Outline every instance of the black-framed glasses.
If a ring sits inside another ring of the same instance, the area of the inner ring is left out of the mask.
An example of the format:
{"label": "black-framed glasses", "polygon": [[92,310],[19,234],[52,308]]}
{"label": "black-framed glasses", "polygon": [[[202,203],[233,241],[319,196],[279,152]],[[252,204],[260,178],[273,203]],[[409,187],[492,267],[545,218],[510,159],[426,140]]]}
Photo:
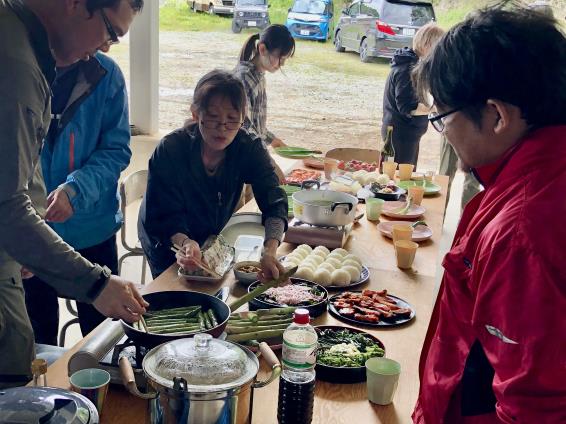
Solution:
{"label": "black-framed glasses", "polygon": [[432,112],[428,115],[428,119],[429,121],[432,125],[434,129],[441,133],[444,131],[445,127],[443,119],[444,118],[462,109],[462,107],[458,107],[451,110],[447,112],[440,114],[436,112]]}
{"label": "black-framed glasses", "polygon": [[99,9],[105,26],[110,38],[107,42],[108,45],[118,44],[119,43],[119,39],[117,34],[105,13],[102,8],[100,9]]}
{"label": "black-framed glasses", "polygon": [[239,121],[231,121],[223,122],[216,120],[201,120],[202,125],[206,128],[209,129],[215,129],[219,128],[223,126],[228,130],[235,130],[240,128],[243,122]]}

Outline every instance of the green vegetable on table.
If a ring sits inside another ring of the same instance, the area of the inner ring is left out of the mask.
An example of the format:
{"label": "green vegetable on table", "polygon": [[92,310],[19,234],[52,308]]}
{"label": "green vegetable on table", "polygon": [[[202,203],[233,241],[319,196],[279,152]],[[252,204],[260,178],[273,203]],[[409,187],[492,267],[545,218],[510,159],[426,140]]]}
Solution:
{"label": "green vegetable on table", "polygon": [[380,357],[384,356],[384,350],[373,340],[369,337],[362,334],[353,332],[346,329],[337,331],[330,329],[320,331],[318,340],[317,363],[323,365],[338,367],[360,367],[364,366],[366,360],[372,357]]}
{"label": "green vegetable on table", "polygon": [[231,314],[226,330],[228,340],[249,345],[253,345],[268,339],[280,338],[285,330],[292,321],[292,315],[295,309],[291,307],[263,309],[253,311],[246,311]]}

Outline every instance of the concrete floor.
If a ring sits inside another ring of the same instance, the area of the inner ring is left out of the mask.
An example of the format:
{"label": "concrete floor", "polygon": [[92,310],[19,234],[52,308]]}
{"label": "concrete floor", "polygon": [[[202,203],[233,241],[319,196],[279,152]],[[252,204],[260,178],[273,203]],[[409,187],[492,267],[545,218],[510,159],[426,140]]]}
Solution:
{"label": "concrete floor", "polygon": [[[440,249],[439,261],[437,265],[437,287],[442,276],[441,262],[444,255],[448,250],[452,242],[458,221],[460,217],[460,200],[462,193],[463,180],[464,175],[460,172],[458,172],[452,185],[452,189],[446,215]],[[122,174],[121,179],[132,173],[142,169],[147,169],[147,163],[159,140],[162,135],[154,137],[146,136],[137,136],[132,138],[132,159],[130,165]],[[122,271],[122,276],[130,281],[141,282],[141,269],[142,261],[140,257],[133,257],[125,260]],[[65,343],[65,347],[71,347],[82,338],[78,325],[73,325],[68,329]],[[65,306],[64,301],[60,301],[60,327],[65,323],[72,318]],[[137,216],[137,212],[132,215],[128,214],[127,219],[134,225],[130,228],[135,228]],[[118,241],[118,253],[121,255],[126,252]],[[147,281],[151,280],[148,267],[147,272]],[[132,209],[135,209],[135,205],[132,205]],[[120,234],[118,234],[118,240],[120,240]],[[129,232],[128,236],[132,236]],[[128,241],[132,238],[128,237]],[[132,240],[129,244],[133,244]]]}

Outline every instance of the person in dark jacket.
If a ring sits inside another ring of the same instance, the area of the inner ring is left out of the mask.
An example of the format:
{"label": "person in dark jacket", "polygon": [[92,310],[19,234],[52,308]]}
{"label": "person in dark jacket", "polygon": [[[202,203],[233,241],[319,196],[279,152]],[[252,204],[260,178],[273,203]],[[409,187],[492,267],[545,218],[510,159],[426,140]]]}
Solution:
{"label": "person in dark jacket", "polygon": [[[167,135],[159,144],[149,161],[149,174],[147,191],[141,206],[138,222],[139,237],[154,278],[164,271],[176,261],[184,270],[194,270],[196,260],[201,258],[200,247],[209,236],[219,234],[234,212],[240,197],[244,183],[251,184],[259,207],[262,211],[265,228],[265,240],[260,279],[269,279],[278,276],[283,267],[276,258],[276,251],[287,225],[287,198],[284,190],[280,188],[278,179],[266,148],[260,140],[241,128],[246,114],[246,96],[242,83],[229,72],[215,70],[205,75],[198,83],[195,89],[191,108],[193,121]],[[174,244],[183,247],[176,257],[170,248]]]}
{"label": "person in dark jacket", "polygon": [[393,143],[395,151],[395,162],[413,164],[416,170],[419,150],[419,143],[422,136],[427,131],[428,123],[427,117],[428,109],[423,105],[419,105],[411,80],[411,71],[420,58],[425,58],[445,32],[434,23],[430,23],[420,28],[413,40],[413,49],[406,47],[396,51],[392,60],[391,71],[386,81],[383,99],[383,115],[381,132],[383,139],[385,139],[388,126],[393,126]]}

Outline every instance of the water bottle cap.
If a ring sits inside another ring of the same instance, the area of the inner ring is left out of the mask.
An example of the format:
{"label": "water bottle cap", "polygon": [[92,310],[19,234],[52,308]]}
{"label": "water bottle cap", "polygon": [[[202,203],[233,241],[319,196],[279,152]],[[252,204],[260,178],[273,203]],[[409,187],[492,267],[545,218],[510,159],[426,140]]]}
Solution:
{"label": "water bottle cap", "polygon": [[299,308],[294,311],[294,322],[298,324],[308,324],[310,321],[309,311],[303,308]]}

